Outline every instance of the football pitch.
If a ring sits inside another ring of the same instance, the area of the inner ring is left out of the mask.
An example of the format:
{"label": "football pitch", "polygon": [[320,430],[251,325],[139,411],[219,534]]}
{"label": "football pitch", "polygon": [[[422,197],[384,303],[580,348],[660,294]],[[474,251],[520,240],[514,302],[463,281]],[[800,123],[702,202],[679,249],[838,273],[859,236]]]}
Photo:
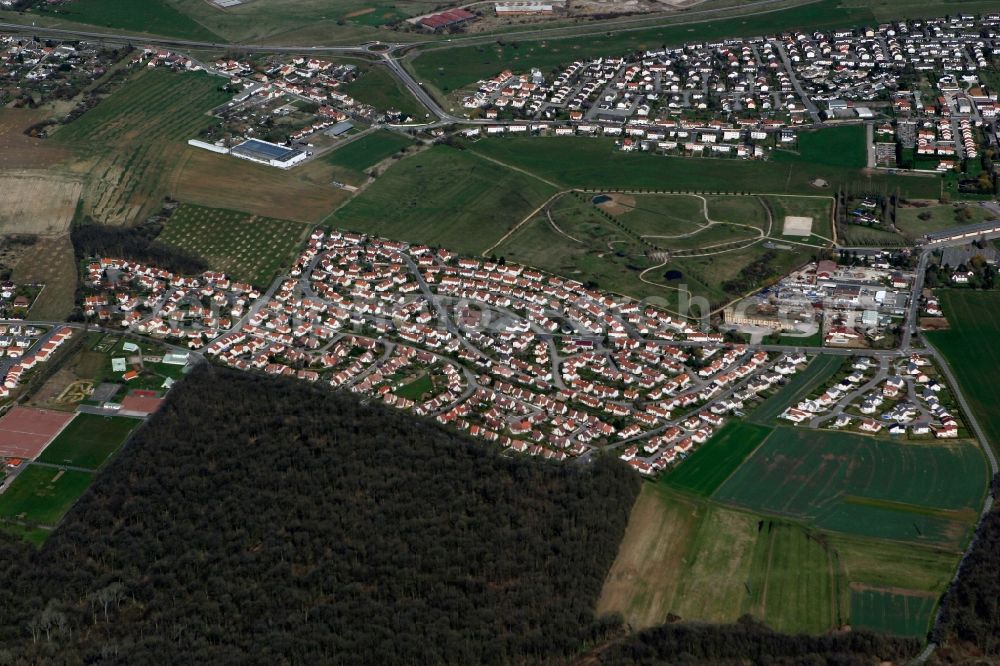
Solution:
{"label": "football pitch", "polygon": [[20,472],[12,484],[0,497],[0,519],[12,519],[33,524],[50,525],[56,524],[70,507],[87,488],[93,479],[93,474],[86,472],[70,470],[61,470],[46,466],[30,465]]}
{"label": "football pitch", "polygon": [[97,469],[121,446],[132,431],[141,423],[137,419],[125,417],[110,417],[83,413],[77,415],[71,423],[52,441],[39,458],[40,462]]}

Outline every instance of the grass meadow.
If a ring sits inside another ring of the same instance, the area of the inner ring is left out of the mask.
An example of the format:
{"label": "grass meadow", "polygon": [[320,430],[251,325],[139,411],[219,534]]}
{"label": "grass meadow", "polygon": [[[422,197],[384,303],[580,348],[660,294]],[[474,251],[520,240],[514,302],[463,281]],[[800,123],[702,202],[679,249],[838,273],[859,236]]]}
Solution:
{"label": "grass meadow", "polygon": [[797,151],[776,150],[771,157],[774,163],[795,163],[805,165],[822,165],[860,169],[867,166],[867,137],[864,125],[846,125],[798,132],[798,142]]}
{"label": "grass meadow", "polygon": [[[784,163],[727,159],[678,157],[639,153],[625,153],[616,149],[612,139],[584,137],[506,137],[482,139],[471,145],[470,150],[493,158],[569,187],[596,189],[633,189],[655,191],[709,193],[742,193],[828,195],[839,186],[852,190],[893,192],[898,186],[902,196],[913,198],[937,198],[940,191],[940,179],[896,175],[866,174],[855,168],[798,162]],[[817,177],[826,180],[830,187],[819,188],[811,184]]]}
{"label": "grass meadow", "polygon": [[328,219],[332,226],[394,239],[442,246],[467,254],[478,254],[490,247],[556,192],[555,188],[527,175],[503,167],[467,151],[461,151],[445,146],[435,146],[400,162]]}
{"label": "grass meadow", "polygon": [[385,159],[397,153],[404,148],[413,145],[413,141],[405,136],[384,130],[380,130],[372,134],[367,135],[329,153],[322,158],[327,164],[347,170],[358,180],[364,179],[364,171]]}

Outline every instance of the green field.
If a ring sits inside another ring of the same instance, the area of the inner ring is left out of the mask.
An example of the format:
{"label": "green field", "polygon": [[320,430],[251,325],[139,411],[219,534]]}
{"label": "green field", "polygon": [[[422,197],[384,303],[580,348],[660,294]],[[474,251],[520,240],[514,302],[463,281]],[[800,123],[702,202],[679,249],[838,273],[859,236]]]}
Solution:
{"label": "green field", "polygon": [[1000,451],[1000,403],[994,381],[1000,374],[1000,291],[942,290],[937,293],[951,328],[946,331],[929,332],[925,336],[946,358],[955,375],[963,393],[994,451]]}
{"label": "green field", "polygon": [[363,103],[368,104],[381,111],[397,110],[416,120],[423,120],[427,111],[394,75],[382,67],[376,66],[371,66],[364,69],[359,77],[354,81],[342,86],[341,90]]}
{"label": "green field", "polygon": [[38,4],[41,16],[57,17],[66,20],[119,30],[212,42],[221,41],[221,38],[177,9],[168,0],[143,0],[139,3],[132,0],[75,0],[74,2],[61,4],[55,7],[46,9],[44,3]]}
{"label": "green field", "polygon": [[984,456],[973,443],[961,442],[948,445],[903,444],[844,432],[807,430],[779,427],[712,497],[716,500],[775,515],[793,516],[830,530],[891,539],[936,542],[961,547],[976,517],[986,488],[987,472]]}
{"label": "green field", "polygon": [[[793,521],[779,520],[721,506],[705,499],[672,491],[666,484],[647,482],[633,510],[619,553],[606,580],[598,605],[598,613],[619,612],[634,630],[661,624],[670,612],[688,621],[731,622],[748,613],[780,631],[822,633],[850,624],[875,621],[863,612],[878,609],[874,604],[857,611],[863,614],[856,622],[852,606],[853,590],[888,589],[915,597],[936,598],[948,585],[961,553],[923,544],[895,542],[810,529]],[[908,606],[910,625],[920,624],[917,606]],[[885,616],[891,622],[897,621],[894,615]]]}
{"label": "green field", "polygon": [[92,474],[87,472],[59,469],[34,465],[30,465],[20,472],[12,484],[0,497],[0,519],[15,520],[44,525],[54,525],[89,486],[93,478]]}
{"label": "green field", "polygon": [[508,169],[465,151],[441,145],[433,147],[401,161],[330,218],[331,226],[399,240],[438,245],[467,254],[477,254],[483,252],[554,194],[555,188],[530,176]]}
{"label": "green field", "polygon": [[[989,210],[975,205],[950,204],[921,207],[902,207],[897,210],[896,225],[898,229],[910,239],[917,240],[929,233],[942,230],[961,225],[974,224],[992,219],[996,216]],[[928,218],[921,220],[921,216]]]}
{"label": "green field", "polygon": [[395,395],[409,400],[420,401],[427,394],[431,393],[434,389],[434,383],[430,374],[423,374],[407,384],[404,385],[394,391]]}
{"label": "green field", "polygon": [[789,407],[808,397],[811,392],[824,383],[829,381],[838,370],[842,367],[844,359],[835,355],[825,354],[819,354],[813,358],[805,370],[799,372],[791,377],[786,385],[780,388],[778,392],[770,396],[750,414],[750,420],[755,423],[764,424],[772,422]]}
{"label": "green field", "polygon": [[[938,198],[940,190],[940,179],[894,175],[866,175],[857,169],[817,164],[789,163],[663,156],[646,153],[625,153],[616,149],[612,139],[581,137],[505,137],[481,139],[470,147],[474,152],[489,156],[566,186],[593,189],[636,189],[653,191],[709,193],[737,193],[746,192],[778,194],[831,195],[836,188],[891,192],[898,187],[905,198]],[[811,184],[817,177],[826,180],[830,187],[819,188]]]}
{"label": "green field", "polygon": [[213,121],[205,112],[230,98],[220,88],[219,80],[204,73],[174,73],[161,69],[144,69],[129,75],[129,81],[78,119],[55,132],[51,140],[73,150],[85,175],[83,212],[100,222],[119,223],[130,222],[158,209],[162,199],[169,191],[174,173],[180,166],[185,152],[191,149],[184,143]]}
{"label": "green field", "polygon": [[290,269],[295,254],[310,229],[304,223],[255,216],[236,211],[184,204],[174,212],[158,239],[160,242],[189,251],[206,259],[212,269],[224,272],[233,279],[264,287],[268,286],[274,277]]}
{"label": "green field", "polygon": [[687,459],[661,478],[667,485],[707,497],[711,496],[715,491],[772,432],[770,428],[739,421],[731,421],[718,431],[710,440],[700,447]]}
{"label": "green field", "polygon": [[379,130],[371,134],[367,135],[329,153],[322,158],[326,163],[348,170],[358,178],[363,179],[365,170],[413,144],[412,140],[402,135],[384,130]]}
{"label": "green field", "polygon": [[782,237],[783,227],[785,218],[790,216],[805,217],[812,217],[812,237],[785,237],[805,242],[816,243],[828,239],[832,239],[832,208],[833,200],[822,196],[815,197],[762,197],[773,215],[774,227],[773,236]]}
{"label": "green field", "polygon": [[63,431],[50,443],[39,457],[38,461],[54,464],[97,469],[114,454],[141,421],[125,417],[109,417],[83,413],[77,415]]}
{"label": "green field", "polygon": [[771,157],[772,161],[778,163],[794,163],[808,165],[824,165],[860,169],[867,166],[867,139],[865,125],[850,125],[799,132],[797,136],[798,145],[796,151],[776,150]]}
{"label": "green field", "polygon": [[936,603],[935,596],[902,594],[879,590],[865,589],[852,591],[851,598],[851,627],[882,633],[904,636],[924,637],[928,631]]}

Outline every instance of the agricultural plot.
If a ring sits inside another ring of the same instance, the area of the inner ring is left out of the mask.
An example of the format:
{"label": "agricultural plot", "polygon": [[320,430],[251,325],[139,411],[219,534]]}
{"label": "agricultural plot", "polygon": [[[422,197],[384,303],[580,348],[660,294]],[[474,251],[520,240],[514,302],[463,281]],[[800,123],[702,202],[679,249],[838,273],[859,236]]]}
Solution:
{"label": "agricultural plot", "polygon": [[[101,222],[120,223],[131,221],[158,206],[164,195],[170,193],[180,160],[187,151],[194,151],[185,143],[213,120],[205,113],[230,97],[220,89],[218,80],[206,74],[174,73],[159,69],[145,70],[130,75],[129,81],[78,119],[54,132],[51,141],[73,151],[79,158],[73,167],[84,178],[83,199],[85,204],[83,211]],[[210,178],[225,177],[221,172]]]}
{"label": "agricultural plot", "polygon": [[792,516],[831,530],[890,539],[935,542],[959,547],[965,540],[983,498],[987,480],[986,460],[975,445],[963,441],[945,446],[904,444],[841,432],[780,428],[712,495],[716,500],[775,515]]}
{"label": "agricultural plot", "polygon": [[0,111],[0,168],[25,169],[31,170],[50,167],[61,162],[68,156],[68,152],[47,141],[27,136],[24,131],[31,126],[48,118],[51,112],[45,109],[17,109],[2,107]]}
{"label": "agricultural plot", "polygon": [[942,290],[937,293],[950,325],[949,330],[929,332],[925,336],[946,358],[961,387],[962,391],[994,451],[1000,451],[1000,403],[997,399],[996,378],[1000,373],[1000,291]]}
{"label": "agricultural plot", "polygon": [[928,631],[936,603],[934,595],[899,594],[894,592],[874,589],[860,589],[851,592],[851,623],[852,627],[883,633],[902,636],[924,637]]}
{"label": "agricultural plot", "polygon": [[466,254],[477,254],[489,248],[533,211],[540,207],[555,191],[553,187],[528,176],[481,158],[468,151],[461,151],[445,146],[436,146],[401,161],[330,218],[329,223],[333,226],[399,240],[440,245]]}
{"label": "agricultural plot", "polygon": [[[692,621],[728,622],[748,613],[782,631],[825,632],[847,624],[873,621],[862,616],[856,622],[852,602],[854,590],[882,589],[910,597],[935,598],[947,587],[961,554],[921,544],[897,542],[812,530],[800,525],[727,508],[701,498],[673,493],[663,484],[647,483],[634,507],[619,553],[605,582],[598,604],[598,612],[618,612],[636,629],[663,623],[670,612]],[[906,605],[907,619],[897,618],[917,626],[921,623],[916,606]],[[895,607],[882,611],[887,622],[897,622]]]}
{"label": "agricultural plot", "polygon": [[772,432],[770,428],[739,421],[730,421],[706,443],[700,447],[687,459],[662,478],[668,486],[684,490],[708,498]]}
{"label": "agricultural plot", "polygon": [[206,259],[214,270],[222,271],[236,280],[246,281],[265,288],[274,277],[289,267],[299,246],[305,239],[308,226],[298,222],[253,216],[236,211],[208,208],[184,204],[174,213],[158,240],[201,256]]}
{"label": "agricultural plot", "polygon": [[171,186],[171,194],[179,200],[208,207],[234,209],[262,216],[295,220],[315,224],[326,218],[335,207],[348,199],[350,193],[329,184],[334,177],[333,168],[316,160],[294,170],[283,170],[186,146],[186,152],[181,159],[175,179]]}
{"label": "agricultural plot", "polygon": [[77,415],[71,423],[55,438],[38,459],[41,462],[93,469],[99,468],[114,454],[140,422],[135,419],[124,417],[109,417],[83,413]]}
{"label": "agricultural plot", "polygon": [[[828,195],[837,188],[892,192],[898,187],[902,196],[912,198],[938,198],[940,191],[940,179],[914,176],[867,174],[855,168],[797,162],[784,164],[728,159],[674,157],[640,153],[625,153],[616,149],[611,138],[567,137],[506,137],[481,139],[469,149],[566,186],[598,190],[611,189],[706,193],[742,193]],[[818,189],[813,183],[817,178],[825,180],[830,186]]]}
{"label": "agricultural plot", "polygon": [[322,160],[326,163],[347,170],[359,181],[364,179],[364,171],[414,143],[406,136],[384,130],[379,131],[356,140],[327,154]]}
{"label": "agricultural plot", "polygon": [[759,424],[773,423],[777,417],[789,407],[799,402],[805,398],[815,389],[831,379],[843,365],[843,357],[826,354],[820,354],[813,358],[808,367],[803,371],[795,375],[776,393],[770,396],[750,414],[750,421]]}
{"label": "agricultural plot", "polygon": [[0,519],[23,521],[29,523],[51,526],[56,524],[87,488],[93,479],[93,473],[71,470],[62,470],[48,466],[30,465],[20,472],[12,484],[0,497]]}
{"label": "agricultural plot", "polygon": [[76,0],[75,2],[62,4],[50,9],[44,3],[36,6],[41,16],[49,16],[80,23],[126,31],[212,42],[220,41],[219,37],[174,7],[172,3],[162,0],[145,0],[139,4],[129,0]]}
{"label": "agricultural plot", "polygon": [[59,176],[49,172],[19,171],[0,174],[0,189],[3,193],[4,204],[0,209],[0,229],[3,233],[51,235],[65,233],[69,229],[82,189],[81,181],[72,177]]}
{"label": "agricultural plot", "polygon": [[45,286],[32,306],[29,315],[32,319],[44,321],[62,321],[70,314],[74,307],[78,274],[78,268],[69,234],[43,237],[29,249],[14,267],[12,278],[17,284],[44,284]]}
{"label": "agricultural plot", "polygon": [[864,125],[849,125],[798,132],[798,145],[796,151],[776,150],[772,156],[772,161],[779,163],[798,163],[808,165],[825,165],[858,169],[867,167],[867,139]]}

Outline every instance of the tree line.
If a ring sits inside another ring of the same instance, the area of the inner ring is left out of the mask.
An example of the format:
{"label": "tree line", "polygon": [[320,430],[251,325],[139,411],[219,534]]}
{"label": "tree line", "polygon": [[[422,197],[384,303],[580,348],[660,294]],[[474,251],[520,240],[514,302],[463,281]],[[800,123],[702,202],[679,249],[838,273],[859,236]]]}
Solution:
{"label": "tree line", "polygon": [[163,408],[112,462],[39,551],[33,553],[5,540],[0,547],[0,647],[0,662],[202,663],[507,664],[559,662],[621,631],[620,617],[594,617],[596,601],[619,544],[640,485],[637,475],[611,456],[587,465],[553,465],[502,456],[495,448],[422,420],[300,382],[245,374],[204,365],[172,392]]}

